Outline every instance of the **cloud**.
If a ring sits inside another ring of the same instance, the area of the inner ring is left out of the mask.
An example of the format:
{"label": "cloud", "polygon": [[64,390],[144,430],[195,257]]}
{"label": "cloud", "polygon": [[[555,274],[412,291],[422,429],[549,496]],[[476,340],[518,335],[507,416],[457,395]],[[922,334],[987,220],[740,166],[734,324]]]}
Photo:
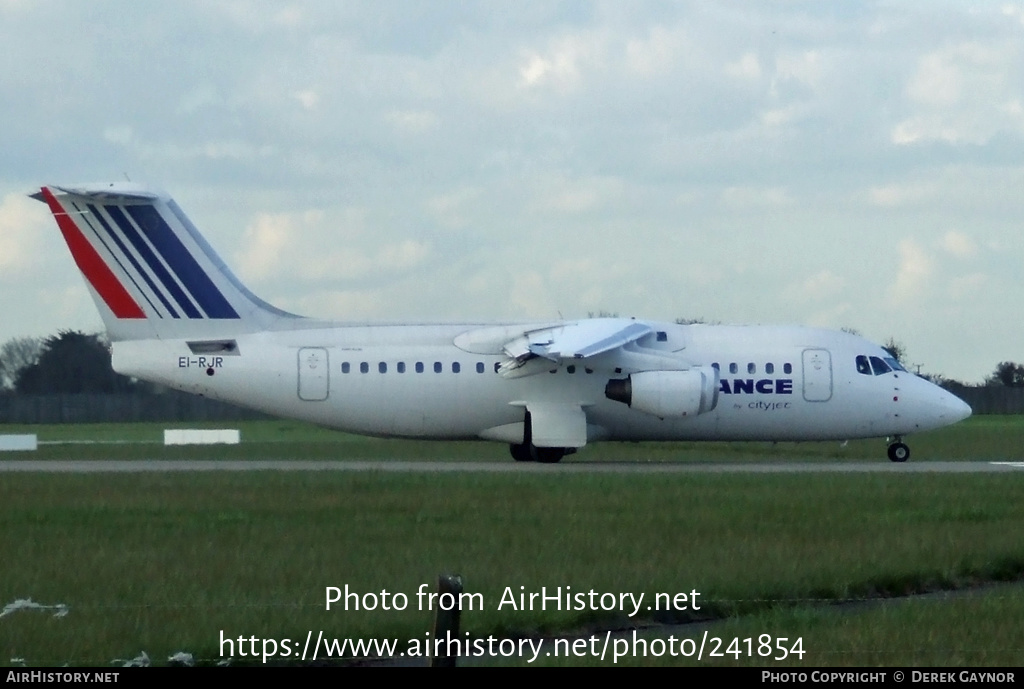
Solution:
{"label": "cloud", "polygon": [[246,227],[242,244],[244,248],[241,252],[236,254],[236,262],[241,276],[245,279],[258,281],[279,273],[282,269],[281,255],[288,246],[291,238],[297,235],[293,225],[293,217],[286,214],[264,214],[258,214],[252,223]]}
{"label": "cloud", "polygon": [[471,206],[478,198],[481,190],[467,187],[429,199],[426,204],[426,209],[442,227],[455,230],[462,229],[471,224],[469,218],[473,210]]}
{"label": "cloud", "polygon": [[964,42],[929,53],[919,58],[916,69],[906,84],[905,93],[912,113],[893,127],[890,136],[892,143],[904,145],[933,141],[955,144],[984,145],[1002,131],[1017,136],[1024,134],[1024,108],[1021,104],[1019,86],[1022,75],[1017,65],[1021,63],[1022,53],[1019,38],[1012,43],[983,44],[978,42]]}
{"label": "cloud", "polygon": [[323,290],[308,294],[296,299],[280,299],[282,308],[302,314],[328,318],[357,319],[372,320],[387,306],[387,298],[377,290],[354,289],[352,290]]}
{"label": "cloud", "polygon": [[756,54],[749,52],[743,55],[739,60],[726,64],[724,72],[729,76],[738,79],[749,80],[754,80],[759,79],[762,75],[762,68],[759,60]]}
{"label": "cloud", "polygon": [[685,37],[679,30],[670,30],[660,26],[655,26],[650,29],[646,37],[641,39],[629,39],[625,45],[626,63],[628,70],[643,77],[651,77],[672,72],[678,68],[679,57],[686,44]]}
{"label": "cloud", "polygon": [[316,109],[320,102],[321,98],[319,93],[314,89],[307,89],[293,92],[292,96],[305,110],[312,110]]}
{"label": "cloud", "polygon": [[774,207],[791,205],[793,200],[785,189],[768,187],[764,188],[758,187],[729,187],[722,190],[721,199],[724,205],[731,207],[754,207],[763,206]]}
{"label": "cloud", "polygon": [[[215,243],[231,247],[240,274],[256,292],[295,312],[339,312],[361,318],[534,318],[607,309],[631,314],[700,315],[720,321],[838,322],[865,330],[899,320],[901,335],[917,352],[943,346],[927,330],[942,319],[957,326],[943,371],[964,377],[1008,299],[1023,293],[1018,220],[1024,212],[1024,52],[1021,3],[969,6],[789,4],[751,5],[739,11],[727,3],[559,3],[525,0],[512,12],[484,3],[277,3],[235,0],[154,7],[121,3],[113,26],[104,3],[66,3],[56,15],[46,3],[0,0],[0,40],[14,57],[0,74],[0,149],[5,153],[0,183],[0,278],[11,303],[0,326],[7,337],[68,327],[68,295],[96,319],[82,281],[43,206],[19,196],[40,181],[145,178],[174,193]],[[1024,339],[1024,325],[1006,323],[1007,341]],[[34,205],[37,235],[19,217]]]}
{"label": "cloud", "polygon": [[607,47],[602,36],[591,31],[564,35],[550,41],[549,45],[545,50],[525,50],[520,60],[519,75],[519,87],[526,89],[533,89],[547,87],[563,93],[570,92],[581,86],[585,72],[591,70],[599,70],[604,61],[604,57]]}
{"label": "cloud", "polygon": [[981,273],[974,273],[956,277],[949,280],[947,292],[949,296],[952,300],[961,302],[981,298],[992,288],[991,281],[988,275]]}
{"label": "cloud", "polygon": [[787,298],[802,301],[818,301],[831,299],[839,295],[846,289],[847,280],[828,269],[823,269],[792,285],[786,289]]}
{"label": "cloud", "polygon": [[890,289],[890,295],[893,301],[902,306],[907,306],[919,300],[928,294],[928,287],[934,272],[935,262],[932,256],[917,242],[911,239],[903,239],[898,243],[899,263],[896,273],[896,278]]}
{"label": "cloud", "polygon": [[937,191],[933,185],[920,183],[894,183],[887,185],[873,188],[868,191],[868,202],[873,205],[888,208],[893,208],[913,204],[919,204],[929,200]]}
{"label": "cloud", "polygon": [[622,197],[625,191],[625,186],[621,180],[614,178],[600,177],[573,178],[558,176],[552,176],[539,179],[535,181],[538,187],[535,211],[541,213],[554,212],[573,215],[588,213],[595,210],[607,207]]}
{"label": "cloud", "polygon": [[397,243],[382,246],[378,252],[374,261],[374,269],[382,269],[390,271],[402,271],[407,270],[423,263],[431,254],[430,244],[412,240],[405,240]]}
{"label": "cloud", "polygon": [[508,301],[516,313],[523,317],[538,317],[542,314],[549,314],[556,310],[551,300],[551,293],[543,276],[535,270],[521,270],[514,274]]}
{"label": "cloud", "polygon": [[941,241],[941,247],[950,255],[957,258],[964,259],[972,258],[977,255],[978,251],[977,245],[972,238],[965,234],[950,229],[943,237]]}
{"label": "cloud", "polygon": [[808,87],[816,87],[825,74],[825,67],[823,57],[820,51],[813,50],[798,52],[781,52],[776,59],[772,90],[776,91],[781,83],[788,81],[793,81]]}
{"label": "cloud", "polygon": [[412,134],[418,134],[437,129],[440,123],[440,119],[436,113],[426,110],[396,110],[386,113],[385,118],[398,132]]}
{"label": "cloud", "polygon": [[143,161],[167,162],[196,160],[217,161],[227,160],[234,161],[254,161],[271,157],[276,154],[276,149],[269,145],[259,145],[237,138],[214,139],[203,142],[190,141],[183,143],[171,139],[155,143],[143,140],[131,125],[112,125],[104,128],[102,136],[105,141],[118,147],[126,149]]}
{"label": "cloud", "polygon": [[364,229],[365,218],[359,210],[351,209],[340,214],[313,210],[290,213],[261,213],[246,227],[241,250],[234,256],[243,279],[255,283],[271,281],[301,281],[308,284],[319,282],[327,284],[404,273],[427,261],[432,253],[430,243],[408,239],[384,242]]}
{"label": "cloud", "polygon": [[42,247],[41,237],[45,237],[48,232],[58,237],[57,229],[47,223],[47,215],[42,205],[22,194],[9,194],[0,201],[0,281],[4,282],[25,277],[34,273],[41,261]]}

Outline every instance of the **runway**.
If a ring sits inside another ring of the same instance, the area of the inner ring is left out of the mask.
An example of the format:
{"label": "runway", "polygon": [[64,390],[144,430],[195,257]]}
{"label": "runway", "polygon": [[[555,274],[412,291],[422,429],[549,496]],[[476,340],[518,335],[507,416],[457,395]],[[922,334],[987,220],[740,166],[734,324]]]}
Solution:
{"label": "runway", "polygon": [[504,462],[398,461],[260,460],[148,460],[0,460],[0,473],[112,473],[197,472],[308,471],[422,473],[473,473],[588,474],[736,474],[888,473],[892,474],[953,473],[967,474],[1024,472],[1024,462],[1001,462],[979,461],[896,463],[886,461],[860,462],[729,463],[725,464],[701,463],[569,462],[554,464]]}

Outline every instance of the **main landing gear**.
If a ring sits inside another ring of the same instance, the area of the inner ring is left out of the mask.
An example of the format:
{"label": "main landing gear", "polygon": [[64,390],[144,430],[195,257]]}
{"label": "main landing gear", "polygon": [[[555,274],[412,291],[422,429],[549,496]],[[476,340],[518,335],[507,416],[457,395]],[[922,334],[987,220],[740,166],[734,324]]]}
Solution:
{"label": "main landing gear", "polygon": [[531,414],[527,410],[524,421],[524,443],[510,445],[510,452],[514,460],[522,462],[535,461],[542,463],[557,463],[567,454],[576,453],[576,448],[548,447],[538,447],[532,444],[532,423]]}
{"label": "main landing gear", "polygon": [[902,442],[902,436],[896,436],[895,441],[888,446],[887,454],[890,460],[894,462],[904,462],[908,460],[910,456],[910,450],[908,446]]}
{"label": "main landing gear", "polygon": [[546,447],[537,447],[530,444],[514,444],[510,446],[510,452],[513,458],[517,461],[535,461],[543,463],[558,463],[565,455],[575,451],[575,448]]}

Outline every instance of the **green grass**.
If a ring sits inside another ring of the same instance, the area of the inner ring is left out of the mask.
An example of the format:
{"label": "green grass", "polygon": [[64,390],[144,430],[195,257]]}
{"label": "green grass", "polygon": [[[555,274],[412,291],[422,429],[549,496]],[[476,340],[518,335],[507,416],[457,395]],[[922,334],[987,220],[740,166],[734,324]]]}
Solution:
{"label": "green grass", "polygon": [[[808,671],[814,668],[912,666],[921,667],[994,667],[1019,668],[1024,649],[1024,627],[1018,623],[1024,613],[1024,584],[1010,584],[952,594],[906,599],[876,601],[854,606],[782,607],[710,624],[652,628],[616,635],[603,662],[599,657],[555,655],[552,645],[532,664],[541,666],[618,665],[641,666],[754,666]],[[530,665],[521,659],[485,659],[467,661],[479,665]],[[783,654],[777,647],[781,638],[783,648],[805,651],[802,655]],[[704,633],[708,634],[702,658],[693,649],[699,649]],[[765,638],[771,640],[771,651],[758,643]]]}
{"label": "green grass", "polygon": [[[61,619],[42,611],[21,611],[0,619],[0,661],[19,656],[34,665],[101,665],[145,651],[157,661],[183,649],[209,661],[218,658],[218,636],[304,639],[308,630],[331,637],[422,637],[431,624],[431,612],[416,610],[416,591],[445,571],[463,574],[469,591],[482,593],[486,609],[463,613],[463,629],[473,634],[533,635],[635,623],[620,613],[496,609],[505,589],[571,586],[573,591],[654,593],[700,591],[703,615],[760,630],[778,614],[778,635],[804,635],[807,650],[855,651],[866,646],[793,625],[785,615],[817,615],[799,610],[841,600],[866,600],[1020,579],[1024,573],[1024,478],[1013,475],[537,475],[260,472],[210,474],[81,475],[0,474],[0,605],[26,597],[43,604],[66,603],[71,612]],[[325,586],[347,586],[358,592],[403,592],[411,598],[405,612],[324,610]],[[866,655],[863,663],[917,664],[914,645],[885,661]],[[996,607],[992,632],[1019,618],[1019,606]],[[644,623],[687,620],[689,614],[659,615],[644,610]],[[862,663],[859,656],[847,655],[835,664]]]}
{"label": "green grass", "polygon": [[[0,433],[37,433],[41,442],[87,441],[98,444],[43,445],[36,453],[5,453],[2,457],[44,459],[125,459],[141,457],[172,459],[196,457],[195,447],[163,447],[162,440],[164,428],[240,428],[243,442],[238,446],[208,446],[201,451],[209,459],[231,459],[444,460],[509,461],[506,445],[482,442],[432,442],[366,438],[298,422],[284,420],[230,423],[31,425],[0,425]],[[689,462],[788,462],[885,461],[885,439],[839,442],[775,443],[757,442],[595,443],[562,461]],[[1024,416],[977,416],[945,429],[908,437],[914,462],[942,460],[1024,460]],[[109,442],[143,443],[141,448]]]}

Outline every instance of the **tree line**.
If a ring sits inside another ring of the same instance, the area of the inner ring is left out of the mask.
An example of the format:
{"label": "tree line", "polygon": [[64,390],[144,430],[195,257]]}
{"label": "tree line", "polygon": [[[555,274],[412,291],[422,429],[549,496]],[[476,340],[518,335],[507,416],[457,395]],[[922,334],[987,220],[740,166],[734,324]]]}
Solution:
{"label": "tree line", "polygon": [[152,385],[115,373],[112,368],[109,343],[103,335],[66,330],[45,338],[24,337],[8,340],[0,349],[0,392],[7,394],[62,394],[148,392],[153,390]]}
{"label": "tree line", "polygon": [[[151,392],[155,389],[151,384],[115,373],[112,368],[109,343],[103,334],[66,330],[45,338],[22,337],[9,340],[0,347],[0,394],[54,394]],[[998,363],[982,385],[998,387],[1024,388],[1024,364],[1008,361]],[[892,356],[905,365],[905,348],[891,337],[883,346]],[[974,386],[940,376],[926,375],[935,382]],[[680,323],[700,323],[702,319],[675,319]]]}

